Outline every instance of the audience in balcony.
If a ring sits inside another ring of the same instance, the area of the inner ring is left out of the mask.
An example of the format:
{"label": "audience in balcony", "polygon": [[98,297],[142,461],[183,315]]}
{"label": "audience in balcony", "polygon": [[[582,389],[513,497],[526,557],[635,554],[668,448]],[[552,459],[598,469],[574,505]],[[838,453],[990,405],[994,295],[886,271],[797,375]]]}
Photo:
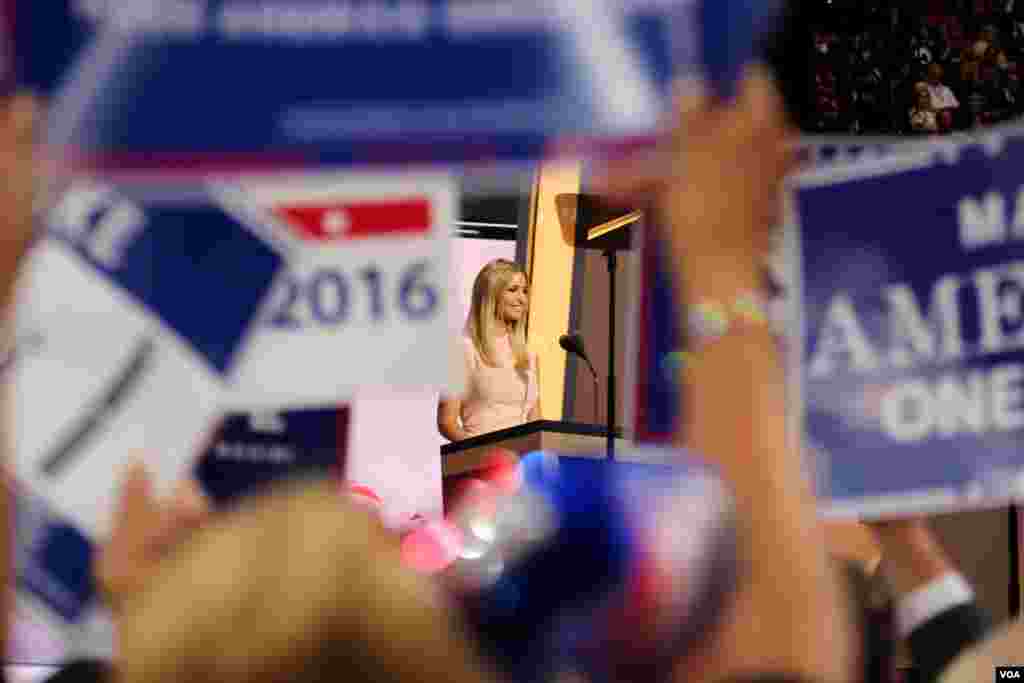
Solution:
{"label": "audience in balcony", "polygon": [[[1024,56],[1024,0],[919,0],[915,1],[867,0],[843,11],[823,12],[819,23],[811,28],[809,35],[811,107],[802,124],[806,132],[838,134],[940,134],[992,125],[1024,115],[1024,100],[1020,97],[1018,64]],[[929,93],[932,106],[925,108],[920,95],[922,82]]]}

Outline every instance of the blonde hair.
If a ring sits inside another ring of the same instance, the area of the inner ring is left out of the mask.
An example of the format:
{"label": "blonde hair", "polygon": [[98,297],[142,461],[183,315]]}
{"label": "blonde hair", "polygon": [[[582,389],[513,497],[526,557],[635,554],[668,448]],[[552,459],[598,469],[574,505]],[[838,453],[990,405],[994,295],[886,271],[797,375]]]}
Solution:
{"label": "blonde hair", "polygon": [[[487,264],[480,272],[475,279],[472,292],[471,307],[466,326],[466,332],[484,363],[493,367],[498,365],[493,343],[497,335],[499,303],[500,298],[515,276],[520,275],[526,276],[525,270],[514,262],[504,259],[498,259]],[[526,342],[526,319],[520,319],[512,324],[509,335],[516,370],[526,370],[530,366]]]}

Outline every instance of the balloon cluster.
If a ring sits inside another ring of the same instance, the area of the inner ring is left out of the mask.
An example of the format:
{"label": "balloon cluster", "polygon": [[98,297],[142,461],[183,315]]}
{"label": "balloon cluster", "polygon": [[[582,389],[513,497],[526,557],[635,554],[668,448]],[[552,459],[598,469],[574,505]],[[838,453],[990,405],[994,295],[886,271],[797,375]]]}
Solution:
{"label": "balloon cluster", "polygon": [[[401,548],[402,559],[408,566],[427,575],[438,574],[448,569],[467,553],[472,554],[473,528],[472,519],[487,520],[495,516],[500,501],[515,495],[523,486],[523,466],[513,452],[497,449],[491,453],[483,467],[472,476],[460,482],[451,493],[452,501],[444,518],[426,521],[404,535]],[[477,522],[475,529],[482,529],[482,522]]]}
{"label": "balloon cluster", "polygon": [[444,519],[426,523],[404,536],[401,553],[406,564],[441,581],[464,611],[485,651],[513,681],[531,683],[570,671],[583,672],[592,681],[667,679],[678,656],[698,646],[720,615],[735,584],[737,561],[731,499],[710,468],[682,455],[672,467],[633,467],[575,458],[562,463],[552,454],[532,453],[518,462],[513,453],[495,452],[484,468],[459,486]]}

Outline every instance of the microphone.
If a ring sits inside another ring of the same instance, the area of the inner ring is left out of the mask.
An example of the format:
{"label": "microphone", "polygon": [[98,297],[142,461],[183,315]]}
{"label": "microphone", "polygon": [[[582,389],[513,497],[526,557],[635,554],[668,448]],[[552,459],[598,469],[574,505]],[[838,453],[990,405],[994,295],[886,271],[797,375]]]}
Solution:
{"label": "microphone", "polygon": [[585,361],[592,375],[594,386],[594,423],[598,425],[599,421],[598,398],[599,400],[599,381],[596,371],[585,350],[584,343],[582,335],[577,332],[571,332],[560,336],[559,341],[560,347],[569,354],[577,355]]}
{"label": "microphone", "polygon": [[562,349],[569,353],[581,357],[587,364],[592,374],[596,377],[596,372],[585,350],[584,344],[582,336],[577,331],[560,336],[559,343]]}

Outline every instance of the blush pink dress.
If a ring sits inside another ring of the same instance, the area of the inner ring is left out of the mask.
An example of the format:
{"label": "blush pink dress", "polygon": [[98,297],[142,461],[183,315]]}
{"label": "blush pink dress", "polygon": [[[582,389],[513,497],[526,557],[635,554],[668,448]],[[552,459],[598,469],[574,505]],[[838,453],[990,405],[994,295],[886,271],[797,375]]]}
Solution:
{"label": "blush pink dress", "polygon": [[509,337],[505,335],[494,340],[497,368],[485,364],[468,335],[462,338],[464,355],[467,366],[467,392],[462,398],[460,415],[463,427],[468,437],[504,429],[525,423],[538,400],[537,358],[533,353],[529,354],[529,369],[524,371],[515,369]]}

